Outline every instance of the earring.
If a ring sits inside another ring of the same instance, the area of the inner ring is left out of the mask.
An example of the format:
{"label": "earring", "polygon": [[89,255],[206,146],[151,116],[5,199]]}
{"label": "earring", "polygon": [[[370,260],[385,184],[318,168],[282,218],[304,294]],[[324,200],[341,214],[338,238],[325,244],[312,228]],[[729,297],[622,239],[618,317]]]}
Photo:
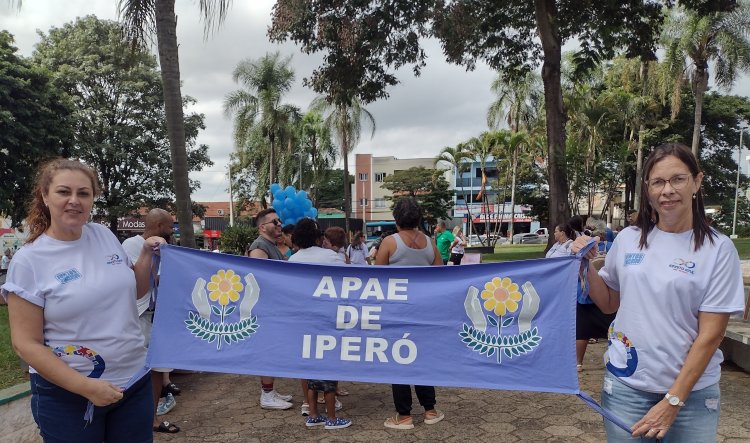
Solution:
{"label": "earring", "polygon": [[693,200],[697,199],[696,198],[696,194],[695,192],[692,196]]}

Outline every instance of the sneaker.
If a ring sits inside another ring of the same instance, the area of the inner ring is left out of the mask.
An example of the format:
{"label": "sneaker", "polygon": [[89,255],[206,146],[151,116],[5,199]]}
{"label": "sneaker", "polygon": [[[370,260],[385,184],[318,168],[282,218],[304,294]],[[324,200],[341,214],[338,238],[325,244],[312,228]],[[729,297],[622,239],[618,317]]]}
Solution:
{"label": "sneaker", "polygon": [[159,416],[164,415],[171,411],[176,405],[176,401],[174,397],[171,393],[167,393],[166,397],[160,398],[157,408],[156,415]]}
{"label": "sneaker", "polygon": [[274,390],[272,391],[271,391],[275,397],[283,401],[289,402],[292,400],[293,396],[291,395],[283,395],[278,393],[278,392]]}
{"label": "sneaker", "polygon": [[304,416],[309,416],[309,404],[307,403],[302,403],[301,408],[301,415]]}
{"label": "sneaker", "polygon": [[260,404],[261,408],[266,409],[286,410],[292,407],[292,403],[285,401],[281,399],[275,395],[275,391],[267,392],[262,391],[260,398]]}
{"label": "sneaker", "polygon": [[326,425],[328,420],[325,416],[321,415],[317,416],[319,417],[308,417],[305,421],[306,426],[309,427],[314,427]]}
{"label": "sneaker", "polygon": [[352,424],[351,420],[342,418],[339,417],[333,420],[327,420],[325,423],[325,429],[339,429],[348,427]]}
{"label": "sneaker", "polygon": [[343,408],[343,404],[336,398],[335,405],[335,410],[338,411],[342,409]]}

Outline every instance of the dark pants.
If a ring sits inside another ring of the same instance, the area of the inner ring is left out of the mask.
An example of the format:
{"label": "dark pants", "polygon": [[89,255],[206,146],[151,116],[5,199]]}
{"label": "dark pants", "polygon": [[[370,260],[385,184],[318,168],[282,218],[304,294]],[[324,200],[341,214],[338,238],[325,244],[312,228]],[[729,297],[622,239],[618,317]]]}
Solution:
{"label": "dark pants", "polygon": [[464,255],[462,252],[461,254],[455,253],[451,253],[449,261],[453,263],[453,265],[460,265],[463,257]]}
{"label": "dark pants", "polygon": [[[399,415],[406,416],[411,415],[412,403],[411,385],[392,385],[392,390],[395,408]],[[414,387],[419,403],[424,407],[425,411],[434,409],[436,401],[435,398],[435,388],[432,386],[423,386],[415,385]]]}
{"label": "dark pants", "polygon": [[45,443],[71,442],[82,443],[100,443],[104,441],[111,443],[137,443],[153,441],[152,423],[154,411],[150,374],[146,375],[127,390],[120,401],[105,407],[94,407],[93,423],[87,424],[84,418],[88,402],[86,398],[66,390],[48,381],[36,373],[30,375],[32,397],[31,402],[32,414],[38,426]]}

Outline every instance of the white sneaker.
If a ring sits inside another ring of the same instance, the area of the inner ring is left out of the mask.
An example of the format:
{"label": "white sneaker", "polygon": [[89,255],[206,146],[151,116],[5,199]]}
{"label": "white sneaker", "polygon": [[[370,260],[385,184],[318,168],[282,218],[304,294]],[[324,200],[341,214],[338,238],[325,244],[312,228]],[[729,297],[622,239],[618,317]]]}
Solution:
{"label": "white sneaker", "polygon": [[261,408],[266,409],[286,410],[292,407],[292,403],[285,401],[281,399],[275,395],[275,391],[267,392],[262,391],[260,398],[260,404]]}
{"label": "white sneaker", "polygon": [[336,398],[335,405],[335,410],[338,411],[342,409],[343,408],[343,404]]}
{"label": "white sneaker", "polygon": [[309,416],[310,408],[308,403],[302,403],[301,408],[301,415],[306,417]]}
{"label": "white sneaker", "polygon": [[289,402],[292,400],[293,396],[291,395],[283,395],[278,393],[278,392],[274,390],[272,391],[271,391],[274,395],[277,398],[283,401]]}
{"label": "white sneaker", "polygon": [[176,400],[172,394],[173,393],[169,393],[164,397],[160,398],[158,404],[156,414],[158,416],[164,415],[171,411],[176,405]]}

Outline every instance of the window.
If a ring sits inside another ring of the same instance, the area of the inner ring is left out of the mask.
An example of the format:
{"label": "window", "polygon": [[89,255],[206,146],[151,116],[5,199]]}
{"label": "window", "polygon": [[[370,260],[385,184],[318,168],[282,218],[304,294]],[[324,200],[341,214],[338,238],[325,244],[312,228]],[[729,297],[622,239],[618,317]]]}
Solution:
{"label": "window", "polygon": [[368,201],[367,198],[363,198],[359,200],[359,205],[362,206],[367,206]]}
{"label": "window", "polygon": [[380,198],[373,200],[374,206],[376,208],[384,208],[386,207],[385,200],[386,199]]}
{"label": "window", "polygon": [[368,179],[368,173],[358,173],[359,181],[367,181]]}
{"label": "window", "polygon": [[387,174],[384,172],[377,172],[379,173],[375,173],[374,178],[375,182],[383,182]]}

